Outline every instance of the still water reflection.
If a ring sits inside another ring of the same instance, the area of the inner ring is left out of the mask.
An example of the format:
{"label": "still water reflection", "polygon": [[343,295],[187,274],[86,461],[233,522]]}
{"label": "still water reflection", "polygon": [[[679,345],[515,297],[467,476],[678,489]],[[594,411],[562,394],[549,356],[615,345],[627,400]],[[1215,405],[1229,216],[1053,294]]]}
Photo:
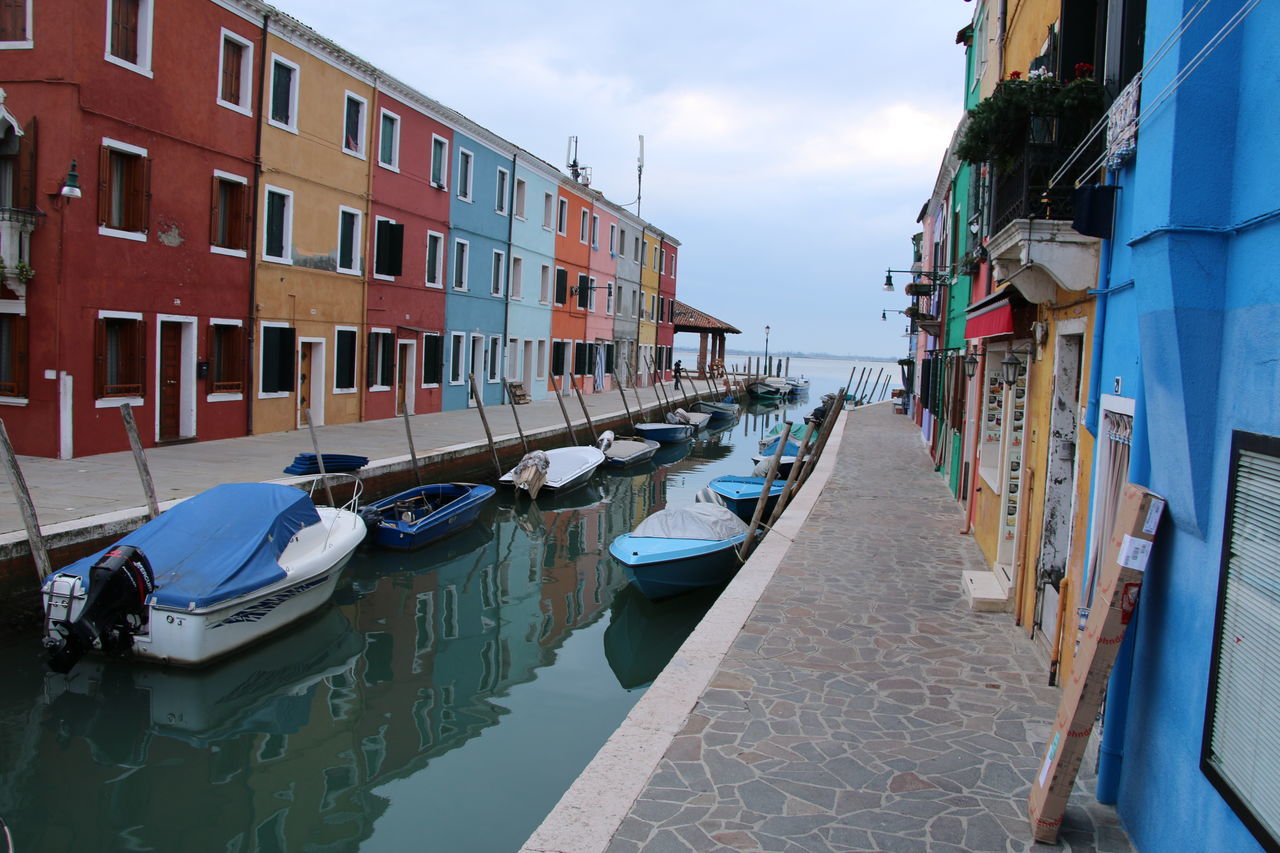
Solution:
{"label": "still water reflection", "polygon": [[[748,472],[759,433],[775,424],[783,410],[767,409],[683,445],[666,446],[646,468],[601,473],[584,488],[532,505],[501,492],[472,528],[419,553],[359,551],[331,605],[278,638],[209,669],[186,671],[87,659],[68,677],[46,675],[35,639],[0,649],[0,811],[19,851],[195,851],[376,850],[511,851],[519,846],[618,724],[714,601],[715,589],[655,604],[636,594],[606,550],[610,541],[668,502],[685,503],[715,475]],[[823,390],[815,380],[814,402],[796,402],[791,417],[807,413]]]}

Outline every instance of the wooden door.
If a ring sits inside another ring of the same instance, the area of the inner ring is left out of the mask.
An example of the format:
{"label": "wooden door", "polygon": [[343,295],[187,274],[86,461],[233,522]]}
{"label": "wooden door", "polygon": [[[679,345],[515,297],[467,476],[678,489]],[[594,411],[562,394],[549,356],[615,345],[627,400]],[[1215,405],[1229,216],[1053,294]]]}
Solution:
{"label": "wooden door", "polygon": [[180,413],[181,387],[182,327],[179,323],[161,322],[159,393],[158,397],[159,413],[159,441],[180,439],[181,418]]}
{"label": "wooden door", "polygon": [[[312,344],[308,342],[301,342],[299,346],[299,355],[297,380],[298,384],[298,411],[297,422],[299,427],[307,426],[307,411],[311,406],[311,398]],[[316,413],[311,412],[312,424],[316,424]]]}

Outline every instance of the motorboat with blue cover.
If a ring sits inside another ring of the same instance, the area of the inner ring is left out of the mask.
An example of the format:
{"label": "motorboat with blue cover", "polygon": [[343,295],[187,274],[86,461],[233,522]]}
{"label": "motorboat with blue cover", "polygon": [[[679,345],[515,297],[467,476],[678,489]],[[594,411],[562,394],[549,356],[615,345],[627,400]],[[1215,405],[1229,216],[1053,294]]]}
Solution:
{"label": "motorboat with blue cover", "polygon": [[666,423],[639,423],[634,426],[638,436],[665,444],[685,441],[692,437],[694,430],[693,424],[683,423],[670,424]]}
{"label": "motorboat with blue cover", "polygon": [[[756,467],[754,471],[755,475],[762,475],[767,472],[767,468],[774,454],[777,450],[780,437],[776,437],[762,447],[761,452],[753,456],[752,460]],[[791,467],[795,462],[800,451],[800,447],[798,443],[789,440],[783,449],[783,453],[778,463],[778,475],[785,477],[790,471]]]}
{"label": "motorboat with blue cover", "polygon": [[201,665],[256,641],[316,609],[330,597],[342,569],[367,532],[357,511],[360,482],[349,475],[336,475],[352,481],[352,498],[342,508],[315,505],[307,492],[281,484],[249,483],[221,485],[181,502],[108,547],[53,574],[42,583],[46,649],[51,670],[67,673],[89,650],[117,656],[130,655],[180,665]]}
{"label": "motorboat with blue cover", "polygon": [[649,516],[630,533],[617,537],[609,546],[610,553],[622,563],[628,576],[647,598],[659,599],[702,587],[723,583],[736,573],[740,565],[737,548],[747,537],[748,527],[735,513],[716,503],[696,503],[691,505],[661,510]]}
{"label": "motorboat with blue cover", "polygon": [[407,550],[419,548],[464,529],[475,521],[485,503],[494,496],[496,490],[488,485],[465,483],[440,483],[417,486],[363,507],[359,512],[369,527],[373,543],[384,548]]}
{"label": "motorboat with blue cover", "polygon": [[598,467],[604,463],[605,455],[599,448],[590,446],[571,446],[544,450],[537,450],[527,453],[515,467],[499,478],[499,482],[526,491],[532,499],[544,488],[550,491],[567,491],[587,482]]}
{"label": "motorboat with blue cover", "polygon": [[[708,485],[708,489],[717,496],[721,503],[741,518],[747,521],[751,519],[764,492],[765,477],[728,475],[715,478]],[[765,507],[765,519],[773,509],[784,490],[785,480],[776,477],[770,487]]]}
{"label": "motorboat with blue cover", "polygon": [[[780,421],[763,434],[759,442],[759,446],[762,450],[783,432],[788,422],[784,421]],[[798,442],[802,440],[807,424],[802,422],[792,422],[790,428],[790,435],[789,437],[791,441]]]}
{"label": "motorboat with blue cover", "polygon": [[638,436],[634,437],[618,437],[610,430],[606,430],[600,437],[599,446],[605,457],[604,464],[609,467],[619,468],[629,466],[652,459],[661,445],[658,441]]}

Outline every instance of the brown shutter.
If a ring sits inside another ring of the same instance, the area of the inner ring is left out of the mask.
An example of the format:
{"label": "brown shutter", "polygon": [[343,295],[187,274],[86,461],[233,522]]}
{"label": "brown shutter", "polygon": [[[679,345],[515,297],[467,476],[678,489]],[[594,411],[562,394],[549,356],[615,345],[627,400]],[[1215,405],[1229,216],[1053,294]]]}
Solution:
{"label": "brown shutter", "polygon": [[150,157],[140,158],[140,191],[139,195],[140,211],[140,216],[137,222],[137,231],[149,231],[149,213],[151,197],[151,173],[152,161]]}
{"label": "brown shutter", "polygon": [[249,236],[252,232],[254,208],[252,202],[252,194],[250,190],[250,185],[247,183],[242,185],[239,194],[239,207],[236,218],[236,237],[235,248],[248,251]]}
{"label": "brown shutter", "polygon": [[105,319],[99,317],[94,324],[94,398],[100,398],[104,397],[107,375],[107,336]]}
{"label": "brown shutter", "polygon": [[105,227],[109,221],[111,205],[110,150],[104,146],[99,151],[98,176],[98,224]]}
{"label": "brown shutter", "polygon": [[[215,174],[212,178],[212,189],[210,215],[210,245],[220,246],[219,239],[219,223],[221,211],[221,199],[222,195],[221,180]],[[228,219],[232,213],[228,210]],[[230,238],[226,242],[231,243]]]}
{"label": "brown shutter", "polygon": [[36,209],[37,151],[37,119],[33,116],[23,129],[24,135],[19,139],[17,183],[14,196],[14,207],[21,209],[32,210]]}
{"label": "brown shutter", "polygon": [[11,322],[12,339],[13,373],[14,392],[16,396],[27,397],[28,369],[28,319],[26,315],[11,315],[13,318]]}

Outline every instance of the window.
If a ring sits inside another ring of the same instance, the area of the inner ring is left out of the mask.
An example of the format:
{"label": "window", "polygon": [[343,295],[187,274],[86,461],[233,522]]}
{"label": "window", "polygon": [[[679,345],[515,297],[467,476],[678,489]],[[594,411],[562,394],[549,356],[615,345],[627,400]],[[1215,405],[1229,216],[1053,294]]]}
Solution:
{"label": "window", "polygon": [[1280,749],[1275,732],[1280,723],[1280,706],[1275,701],[1280,683],[1274,664],[1280,647],[1280,534],[1274,521],[1280,510],[1280,437],[1234,431],[1218,590],[1218,603],[1201,760],[1202,771],[1265,849],[1276,849],[1280,842],[1280,780],[1274,772]]}
{"label": "window", "polygon": [[366,132],[365,123],[365,111],[367,104],[367,100],[360,96],[348,91],[345,96],[345,103],[342,147],[343,151],[361,158],[365,157]]}
{"label": "window", "polygon": [[508,170],[498,167],[496,177],[496,186],[495,209],[498,214],[502,215],[506,215],[508,211],[508,190],[509,174]]}
{"label": "window", "polygon": [[461,201],[472,201],[472,189],[473,157],[472,153],[463,149],[459,149],[457,172],[457,196]]}
{"label": "window", "polygon": [[423,338],[423,364],[422,385],[427,386],[437,386],[441,383],[443,374],[443,343],[440,333],[424,333]]}
{"label": "window", "polygon": [[298,92],[298,78],[299,66],[277,55],[273,55],[271,65],[269,123],[281,129],[297,134],[296,119]]}
{"label": "window", "polygon": [[247,115],[251,112],[252,57],[253,47],[251,42],[224,28],[221,32],[222,36],[220,59],[219,90],[217,104]]}
{"label": "window", "polygon": [[339,208],[339,223],[337,272],[356,274],[361,274],[361,263],[360,252],[362,231],[361,227],[362,211],[343,206]]}
{"label": "window", "polygon": [[106,60],[150,77],[152,19],[153,15],[153,0],[108,0]]}
{"label": "window", "polygon": [[209,392],[215,394],[242,394],[244,385],[243,348],[244,344],[243,331],[241,323],[213,320],[209,330]]}
{"label": "window", "polygon": [[600,220],[598,215],[593,214],[591,218],[590,243],[593,249],[599,249],[599,230]]}
{"label": "window", "polygon": [[652,267],[655,271],[659,269],[659,259],[660,247],[656,244],[653,248],[652,263]]}
{"label": "window", "polygon": [[246,257],[250,224],[249,197],[246,178],[215,170],[213,177],[210,240],[211,252]]}
{"label": "window", "polygon": [[596,310],[596,279],[592,277],[588,279],[587,289],[588,293],[588,310],[594,313]]}
{"label": "window", "polygon": [[676,276],[676,253],[672,252],[669,257],[670,263],[669,275],[673,278]]}
{"label": "window", "polygon": [[443,265],[444,261],[443,244],[444,236],[439,233],[429,231],[427,235],[426,258],[426,285],[434,287],[443,287]]}
{"label": "window", "polygon": [[537,345],[536,378],[540,380],[545,380],[546,374],[546,340],[538,340]]}
{"label": "window", "polygon": [[100,399],[115,397],[143,397],[145,388],[146,324],[139,314],[99,314],[95,333],[95,397]]}
{"label": "window", "polygon": [[31,11],[32,0],[5,0],[0,5],[0,42],[4,42],[10,47],[33,47],[33,42],[30,36],[31,30]]}
{"label": "window", "polygon": [[641,238],[637,235],[634,239],[633,258],[635,262],[640,262],[642,258],[641,249]]}
{"label": "window", "polygon": [[0,314],[0,396],[25,398],[27,394],[27,354],[28,350],[27,319],[25,315],[11,314]]}
{"label": "window", "polygon": [[580,213],[580,242],[585,244],[589,242],[589,219],[590,215],[587,209],[583,208]]}
{"label": "window", "polygon": [[666,260],[667,254],[665,250],[662,250],[661,254],[661,258],[659,270],[661,274],[665,274],[666,270]]}
{"label": "window", "polygon": [[519,366],[520,340],[517,338],[508,338],[507,342],[505,379],[508,381],[517,381],[519,378]]}
{"label": "window", "polygon": [[404,225],[389,219],[377,217],[375,228],[375,252],[374,269],[375,277],[389,279],[400,275],[402,270]]}
{"label": "window", "polygon": [[515,182],[514,207],[514,215],[523,221],[526,217],[526,205],[527,185],[525,180],[517,178]]}
{"label": "window", "polygon": [[618,238],[618,228],[616,224],[611,223],[610,226],[609,251],[612,257],[617,254]]}
{"label": "window", "polygon": [[367,367],[367,385],[370,390],[387,390],[393,385],[395,372],[395,342],[393,333],[387,329],[371,329],[368,338]]}
{"label": "window", "polygon": [[607,289],[606,309],[605,313],[609,315],[614,314],[614,300],[615,286],[614,282],[608,282]]}
{"label": "window", "polygon": [[338,393],[347,393],[355,391],[357,386],[356,379],[358,330],[351,328],[336,328],[335,336],[334,391]]}
{"label": "window", "polygon": [[552,193],[544,193],[544,200],[543,219],[542,224],[543,228],[549,231],[553,229],[554,219],[555,200]]}
{"label": "window", "polygon": [[554,305],[563,305],[567,303],[568,280],[568,276],[567,272],[564,268],[556,267],[555,274]]}
{"label": "window", "polygon": [[456,238],[455,243],[453,279],[453,290],[468,290],[468,277],[467,273],[469,248],[469,242]]}
{"label": "window", "polygon": [[559,235],[565,236],[567,233],[568,202],[564,197],[558,198],[557,217],[557,223],[556,230]]}
{"label": "window", "polygon": [[502,296],[504,291],[505,252],[494,249],[493,253],[491,271],[491,294],[494,296]]}
{"label": "window", "polygon": [[573,357],[574,361],[573,368],[573,374],[576,376],[582,376],[587,375],[590,371],[590,367],[589,351],[590,345],[582,341],[576,341],[574,345]]}
{"label": "window", "polygon": [[665,297],[658,296],[658,307],[657,320],[660,324],[665,321],[665,314],[666,302]]}
{"label": "window", "polygon": [[150,166],[147,150],[110,139],[104,138],[100,150],[99,164],[101,189],[99,193],[98,218],[101,233],[144,240],[149,220]]}
{"label": "window", "polygon": [[649,245],[647,240],[643,240],[643,252],[637,255],[637,260],[643,264],[644,260],[643,260],[648,254],[648,247]]}
{"label": "window", "polygon": [[522,299],[523,258],[514,255],[511,262],[510,285],[510,294],[512,299]]}
{"label": "window", "polygon": [[295,330],[287,326],[276,324],[270,324],[263,322],[261,333],[260,396],[273,395],[282,397],[292,392],[294,380]]}
{"label": "window", "polygon": [[459,385],[463,383],[464,367],[464,335],[460,333],[451,333],[450,348],[450,384]]}
{"label": "window", "polygon": [[501,338],[496,336],[489,337],[488,347],[486,352],[485,367],[488,382],[499,382],[500,370]]}
{"label": "window", "polygon": [[549,265],[543,264],[540,269],[540,279],[539,302],[545,304],[550,301],[551,275],[551,269]]}
{"label": "window", "polygon": [[564,375],[566,359],[566,352],[569,342],[565,341],[553,341],[551,352],[551,372],[552,376],[559,377]]}
{"label": "window", "polygon": [[576,289],[577,307],[580,309],[586,310],[589,304],[590,292],[587,275],[583,273],[578,274]]}
{"label": "window", "polygon": [[265,195],[263,259],[282,263],[291,264],[293,195],[290,191],[268,186]]}
{"label": "window", "polygon": [[432,143],[432,151],[430,173],[430,179],[432,186],[441,189],[446,189],[448,154],[448,141],[433,134]]}
{"label": "window", "polygon": [[379,148],[379,164],[393,171],[398,171],[400,120],[396,114],[383,109],[380,113]]}

